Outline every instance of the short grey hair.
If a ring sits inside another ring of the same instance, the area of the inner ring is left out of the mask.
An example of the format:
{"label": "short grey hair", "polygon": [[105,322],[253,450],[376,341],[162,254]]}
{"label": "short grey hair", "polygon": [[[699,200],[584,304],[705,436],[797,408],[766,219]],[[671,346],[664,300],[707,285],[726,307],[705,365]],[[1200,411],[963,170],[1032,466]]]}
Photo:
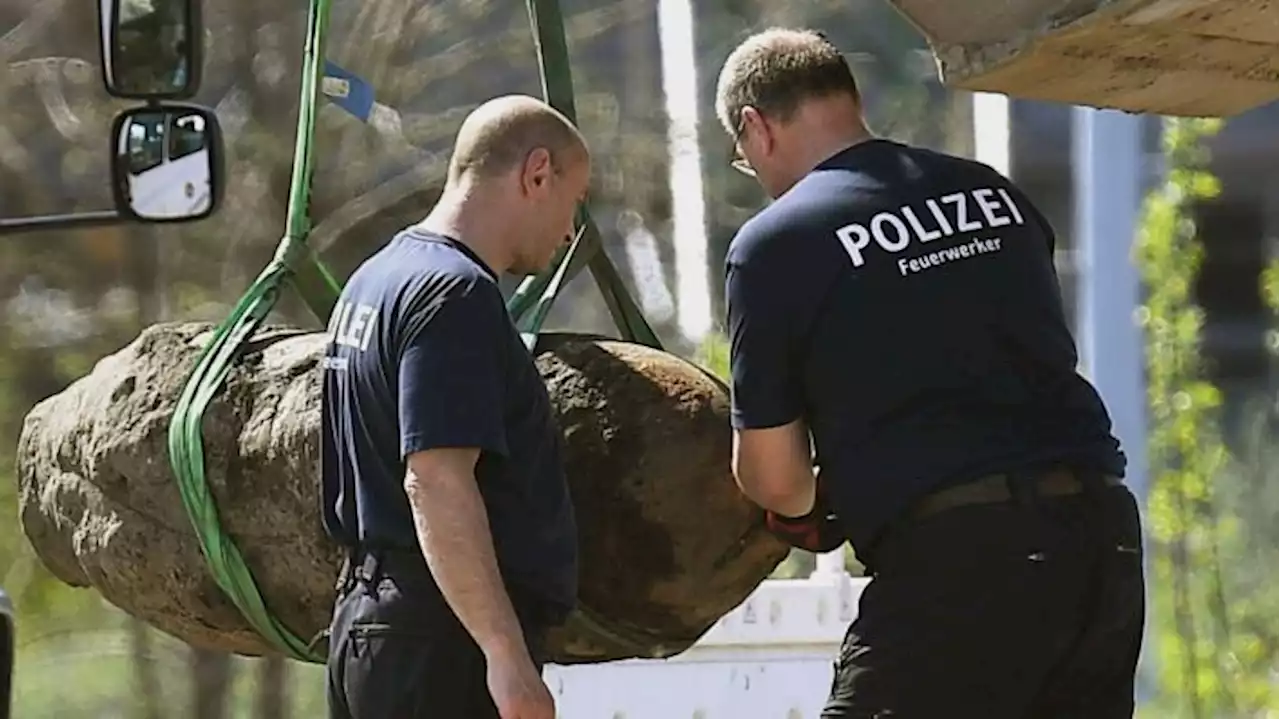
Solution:
{"label": "short grey hair", "polygon": [[742,109],[752,106],[763,114],[784,121],[789,120],[804,101],[839,94],[847,94],[856,101],[859,95],[856,79],[839,49],[819,32],[806,29],[770,28],[747,38],[733,50],[725,62],[717,81],[716,110],[718,118],[729,134],[737,135]]}

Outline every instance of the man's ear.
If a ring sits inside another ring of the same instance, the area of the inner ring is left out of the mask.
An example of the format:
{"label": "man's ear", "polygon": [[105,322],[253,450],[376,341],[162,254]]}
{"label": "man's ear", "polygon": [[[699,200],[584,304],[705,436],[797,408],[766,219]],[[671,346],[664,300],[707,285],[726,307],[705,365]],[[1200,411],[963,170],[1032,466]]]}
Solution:
{"label": "man's ear", "polygon": [[521,174],[521,190],[526,196],[539,197],[548,191],[553,170],[550,153],[546,148],[536,147],[526,157]]}
{"label": "man's ear", "polygon": [[757,147],[767,153],[771,151],[774,142],[773,129],[767,119],[754,106],[745,106],[741,112],[741,121],[743,126],[742,137],[750,134],[756,137]]}

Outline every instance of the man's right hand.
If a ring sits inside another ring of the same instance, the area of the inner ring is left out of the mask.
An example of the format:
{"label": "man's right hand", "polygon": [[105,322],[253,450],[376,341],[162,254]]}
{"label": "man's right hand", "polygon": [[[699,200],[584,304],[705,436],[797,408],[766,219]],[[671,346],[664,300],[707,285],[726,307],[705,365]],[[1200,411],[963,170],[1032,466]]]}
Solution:
{"label": "man's right hand", "polygon": [[555,719],[556,712],[553,698],[529,656],[516,654],[509,657],[488,658],[487,685],[501,719]]}

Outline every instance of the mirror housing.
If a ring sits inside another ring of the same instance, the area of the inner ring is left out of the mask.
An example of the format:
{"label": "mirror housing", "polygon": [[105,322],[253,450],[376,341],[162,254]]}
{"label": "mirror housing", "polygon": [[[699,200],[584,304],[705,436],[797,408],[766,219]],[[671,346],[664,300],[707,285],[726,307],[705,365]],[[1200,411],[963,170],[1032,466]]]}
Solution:
{"label": "mirror housing", "polygon": [[144,223],[167,223],[199,220],[211,215],[221,200],[224,187],[223,144],[221,130],[213,111],[204,107],[182,104],[157,104],[124,110],[112,122],[111,172],[113,197],[118,211],[122,216]]}
{"label": "mirror housing", "polygon": [[202,63],[203,35],[200,0],[98,0],[103,80],[108,93],[116,98],[150,100],[170,100],[191,98],[199,88]]}
{"label": "mirror housing", "polygon": [[7,595],[0,588],[0,719],[9,719],[12,709],[12,678],[14,669],[15,653],[15,625],[13,608]]}

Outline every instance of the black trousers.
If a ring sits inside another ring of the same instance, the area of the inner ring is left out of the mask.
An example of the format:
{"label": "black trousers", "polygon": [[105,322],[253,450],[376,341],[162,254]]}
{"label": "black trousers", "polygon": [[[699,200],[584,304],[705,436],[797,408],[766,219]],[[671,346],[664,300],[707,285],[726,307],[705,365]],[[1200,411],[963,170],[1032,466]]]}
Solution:
{"label": "black trousers", "polygon": [[[420,556],[409,551],[364,558],[354,557],[340,584],[331,625],[327,666],[327,695],[330,719],[498,719],[498,713],[487,688],[485,656],[446,603]],[[541,667],[545,631],[533,617],[528,606],[517,605],[536,664]]]}
{"label": "black trousers", "polygon": [[1139,512],[1128,488],[1098,486],[1083,494],[959,507],[898,527],[877,544],[874,555],[875,571],[840,651],[823,719],[981,717],[985,719],[1108,719],[1133,716],[1135,671],[1141,644],[1145,606]]}

